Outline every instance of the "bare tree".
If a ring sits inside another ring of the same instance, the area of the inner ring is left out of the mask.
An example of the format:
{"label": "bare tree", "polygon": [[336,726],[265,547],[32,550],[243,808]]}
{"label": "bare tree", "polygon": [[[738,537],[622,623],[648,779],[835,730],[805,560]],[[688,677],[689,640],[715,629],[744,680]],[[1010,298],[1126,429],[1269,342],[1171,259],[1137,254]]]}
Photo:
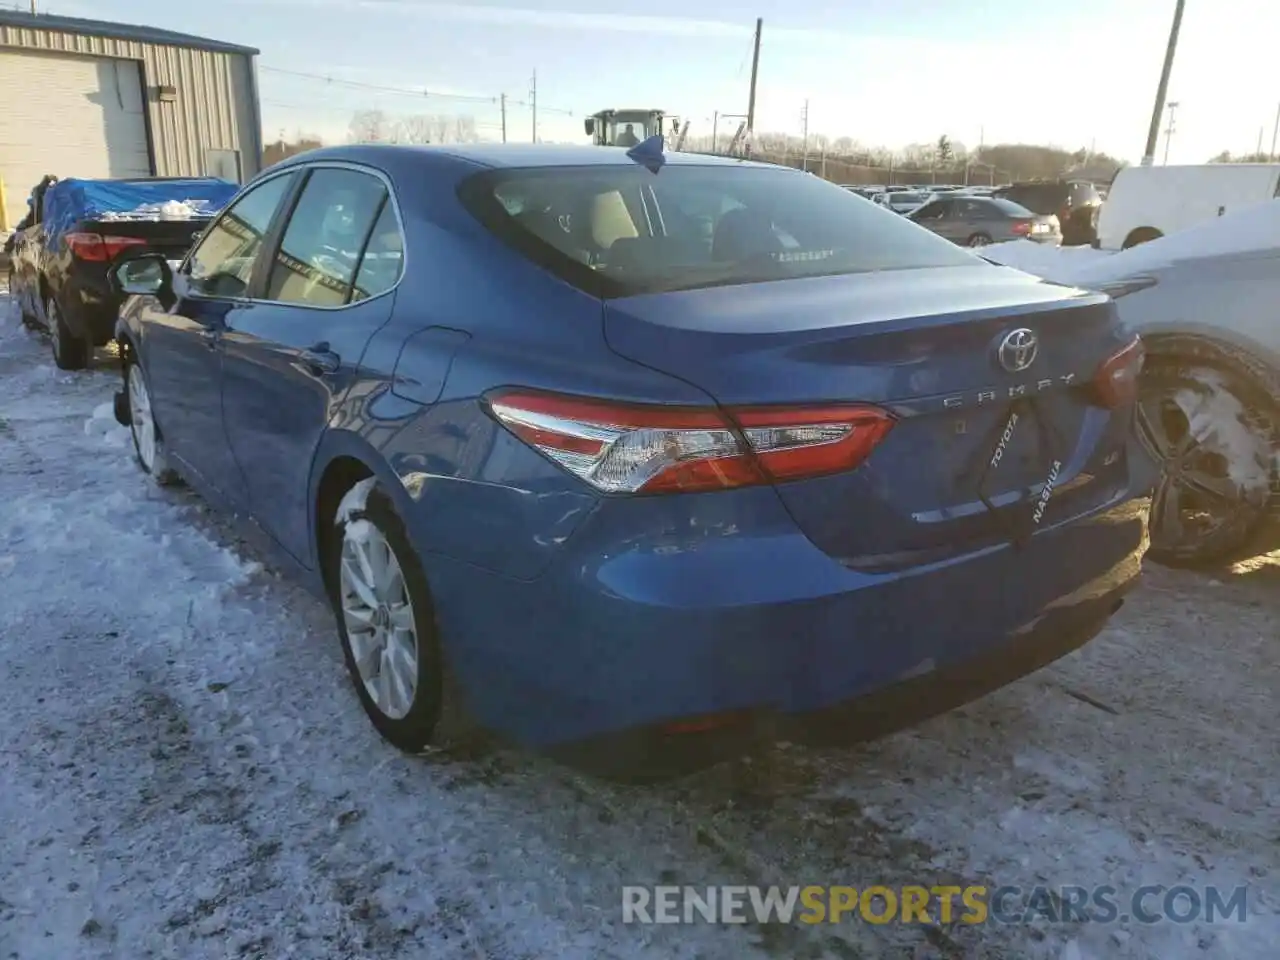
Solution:
{"label": "bare tree", "polygon": [[427,144],[433,142],[433,136],[435,129],[434,118],[422,115],[412,115],[401,119],[396,125],[396,142],[410,144]]}
{"label": "bare tree", "polygon": [[454,118],[452,134],[454,142],[461,143],[472,143],[480,141],[476,122],[474,117],[469,115],[459,115]]}
{"label": "bare tree", "polygon": [[392,140],[393,128],[385,113],[378,109],[369,109],[356,112],[351,119],[349,126],[349,139],[355,143],[369,143],[386,142]]}

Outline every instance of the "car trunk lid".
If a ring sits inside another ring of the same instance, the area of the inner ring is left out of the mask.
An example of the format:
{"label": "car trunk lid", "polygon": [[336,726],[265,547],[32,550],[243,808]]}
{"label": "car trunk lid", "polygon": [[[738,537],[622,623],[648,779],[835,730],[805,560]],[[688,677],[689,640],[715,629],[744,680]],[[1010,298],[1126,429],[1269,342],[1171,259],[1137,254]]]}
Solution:
{"label": "car trunk lid", "polygon": [[897,424],[859,468],[842,474],[776,484],[779,494],[801,528],[823,549],[854,566],[883,570],[980,543],[1022,539],[1046,485],[1054,492],[1054,509],[1040,508],[1037,524],[1091,508],[1121,481],[1125,426],[1094,400],[1089,381],[1100,364],[1125,343],[1108,298],[1034,280],[1018,271],[981,265],[823,277],[665,293],[607,301],[605,335],[615,352],[698,385],[724,406],[858,402],[880,405],[896,414]]}

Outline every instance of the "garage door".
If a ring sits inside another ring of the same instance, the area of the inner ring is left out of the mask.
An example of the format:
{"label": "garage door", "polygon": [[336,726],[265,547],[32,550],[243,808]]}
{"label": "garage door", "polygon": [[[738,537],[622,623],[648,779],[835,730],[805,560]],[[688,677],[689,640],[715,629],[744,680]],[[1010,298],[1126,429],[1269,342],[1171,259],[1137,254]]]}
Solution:
{"label": "garage door", "polygon": [[54,55],[0,47],[0,90],[9,91],[0,110],[0,176],[4,180],[9,227],[25,214],[28,194],[45,174],[61,177],[116,178],[151,175],[139,61]]}

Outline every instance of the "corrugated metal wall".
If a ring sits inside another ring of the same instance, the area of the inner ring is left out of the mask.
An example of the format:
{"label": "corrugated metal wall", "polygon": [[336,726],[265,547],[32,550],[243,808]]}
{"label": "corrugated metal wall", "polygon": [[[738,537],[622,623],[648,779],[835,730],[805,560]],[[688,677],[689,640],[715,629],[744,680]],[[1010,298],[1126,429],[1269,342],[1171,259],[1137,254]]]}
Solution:
{"label": "corrugated metal wall", "polygon": [[[156,171],[159,176],[199,176],[207,174],[206,150],[238,150],[243,178],[250,179],[260,168],[253,59],[246,55],[66,33],[51,29],[33,29],[0,25],[0,45],[101,57],[117,57],[142,62]],[[156,98],[156,86],[174,86],[177,91],[177,101],[163,103]]]}

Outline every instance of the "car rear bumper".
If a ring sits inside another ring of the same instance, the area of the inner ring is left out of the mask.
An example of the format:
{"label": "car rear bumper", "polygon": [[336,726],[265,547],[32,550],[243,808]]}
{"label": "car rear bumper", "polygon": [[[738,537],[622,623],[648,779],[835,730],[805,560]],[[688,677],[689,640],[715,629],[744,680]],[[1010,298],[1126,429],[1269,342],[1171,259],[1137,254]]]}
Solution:
{"label": "car rear bumper", "polygon": [[946,665],[924,675],[898,681],[860,697],[807,713],[781,714],[764,708],[721,718],[723,722],[709,729],[674,732],[659,725],[574,741],[547,749],[552,758],[604,778],[635,781],[658,780],[686,774],[759,748],[762,743],[787,742],[822,747],[842,747],[872,740],[927,720],[975,700],[1021,678],[1084,646],[1101,632],[1112,614],[1123,605],[1126,586],[1045,620],[971,658]]}
{"label": "car rear bumper", "polygon": [[[1093,631],[1138,577],[1147,542],[1146,503],[1127,491],[1087,516],[1040,530],[1021,551],[1005,543],[940,562],[883,575],[850,570],[820,550],[796,528],[772,490],[758,488],[704,496],[675,514],[661,535],[635,529],[641,501],[613,501],[586,521],[550,568],[535,580],[518,581],[430,553],[424,555],[446,649],[480,722],[520,743],[570,757],[616,737],[615,755],[654,752],[653,742],[708,742],[709,757],[732,750],[747,726],[742,719],[768,713],[793,729],[865,726],[865,715],[847,704],[909,679],[933,676],[1001,650],[996,659],[1015,665],[1024,651],[1068,634]],[[666,729],[684,723],[686,733]]]}

